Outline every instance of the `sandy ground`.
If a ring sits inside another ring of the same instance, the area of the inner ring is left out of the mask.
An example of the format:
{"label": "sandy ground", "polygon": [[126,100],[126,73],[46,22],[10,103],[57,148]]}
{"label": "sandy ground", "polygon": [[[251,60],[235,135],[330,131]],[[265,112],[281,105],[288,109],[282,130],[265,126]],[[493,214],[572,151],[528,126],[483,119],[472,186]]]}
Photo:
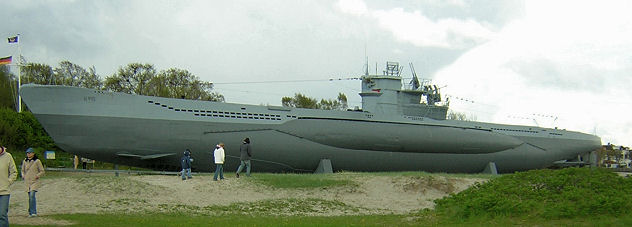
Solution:
{"label": "sandy ground", "polygon": [[[39,218],[27,218],[28,200],[23,181],[19,181],[12,185],[12,192],[10,202],[9,219],[12,224],[28,224],[32,225],[45,224],[68,225],[73,223],[47,218],[46,215],[55,214],[117,212],[169,212],[179,210],[202,214],[214,214],[206,208],[241,204],[249,209],[256,208],[264,201],[289,202],[287,210],[268,210],[266,214],[282,213],[286,215],[313,215],[328,216],[358,214],[403,214],[434,207],[433,200],[465,189],[475,183],[485,181],[481,179],[435,176],[372,176],[350,173],[336,173],[337,178],[353,180],[354,185],[312,189],[278,189],[262,185],[251,179],[228,177],[222,181],[212,181],[211,176],[206,175],[196,176],[192,179],[183,182],[178,176],[150,175],[122,175],[118,178],[111,175],[86,175],[69,177],[43,178],[43,186],[37,194]],[[291,208],[306,204],[313,207],[305,210]]]}

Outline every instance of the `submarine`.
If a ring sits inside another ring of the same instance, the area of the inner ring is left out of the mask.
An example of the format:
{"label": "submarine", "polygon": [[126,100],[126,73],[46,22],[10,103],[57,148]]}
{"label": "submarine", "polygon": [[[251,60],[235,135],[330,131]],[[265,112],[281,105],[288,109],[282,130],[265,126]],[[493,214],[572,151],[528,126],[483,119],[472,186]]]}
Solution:
{"label": "submarine", "polygon": [[395,62],[387,62],[385,71],[372,75],[367,72],[361,76],[362,108],[346,110],[323,110],[178,99],[138,95],[68,86],[27,84],[21,86],[20,91],[23,101],[59,147],[67,152],[100,161],[159,170],[179,170],[182,152],[190,148],[193,157],[192,170],[201,172],[214,170],[213,149],[220,142],[225,143],[226,161],[224,167],[227,171],[234,171],[239,165],[239,147],[245,137],[250,138],[253,150],[252,167],[254,172],[375,171],[415,171],[461,173],[477,173],[481,172],[504,173],[550,167],[561,161],[580,161],[591,152],[601,147],[601,139],[594,135],[561,129],[446,119],[449,102],[443,102],[438,88],[428,83],[419,83],[413,68],[413,81],[405,84],[401,75],[402,66]]}

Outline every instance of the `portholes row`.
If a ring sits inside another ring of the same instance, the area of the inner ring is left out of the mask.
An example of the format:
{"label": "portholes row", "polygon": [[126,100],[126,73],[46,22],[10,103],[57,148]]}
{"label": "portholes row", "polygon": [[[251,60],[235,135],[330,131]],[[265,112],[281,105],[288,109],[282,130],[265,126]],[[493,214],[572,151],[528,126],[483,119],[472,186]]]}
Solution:
{"label": "portholes row", "polygon": [[[240,119],[266,120],[282,120],[280,115],[275,114],[259,113],[235,112],[226,111],[210,110],[202,110],[190,109],[176,108],[150,100],[149,99],[148,103],[163,107],[176,112],[191,112],[194,116],[205,117],[231,118]],[[288,115],[285,117],[292,118],[298,118],[294,115]]]}
{"label": "portholes row", "polygon": [[[229,114],[231,113],[225,114],[213,114],[195,113],[194,116],[218,117],[228,118],[245,119],[265,120],[281,120],[281,119],[279,115],[269,116],[257,116],[251,115],[243,116],[251,113],[239,113]],[[233,115],[235,114],[245,114],[243,115]]]}
{"label": "portholes row", "polygon": [[518,132],[536,133],[540,133],[538,131],[526,130],[509,129],[505,128],[491,128],[491,130],[509,131]]}

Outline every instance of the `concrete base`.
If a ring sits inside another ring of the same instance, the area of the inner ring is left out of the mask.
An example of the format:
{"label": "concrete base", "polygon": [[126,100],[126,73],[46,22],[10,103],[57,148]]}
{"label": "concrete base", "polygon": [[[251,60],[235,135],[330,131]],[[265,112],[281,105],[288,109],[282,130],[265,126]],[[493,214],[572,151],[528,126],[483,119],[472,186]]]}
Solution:
{"label": "concrete base", "polygon": [[321,159],[317,168],[314,172],[315,174],[328,173],[333,173],[333,169],[332,167],[331,160],[327,159]]}
{"label": "concrete base", "polygon": [[482,173],[489,174],[497,175],[498,173],[496,166],[497,165],[493,162],[489,162],[487,166],[485,168]]}

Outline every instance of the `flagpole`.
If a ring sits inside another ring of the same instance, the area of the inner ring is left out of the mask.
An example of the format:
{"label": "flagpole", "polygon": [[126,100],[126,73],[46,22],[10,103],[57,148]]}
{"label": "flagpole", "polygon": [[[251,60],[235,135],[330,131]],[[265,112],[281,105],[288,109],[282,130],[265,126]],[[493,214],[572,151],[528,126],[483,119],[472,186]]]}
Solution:
{"label": "flagpole", "polygon": [[19,114],[22,110],[21,105],[22,107],[21,94],[20,96],[21,78],[21,68],[22,64],[21,59],[22,58],[20,46],[20,37],[19,39],[20,34],[17,34],[17,39],[18,57],[17,65],[18,67],[18,87],[17,91],[18,95],[18,112]]}

